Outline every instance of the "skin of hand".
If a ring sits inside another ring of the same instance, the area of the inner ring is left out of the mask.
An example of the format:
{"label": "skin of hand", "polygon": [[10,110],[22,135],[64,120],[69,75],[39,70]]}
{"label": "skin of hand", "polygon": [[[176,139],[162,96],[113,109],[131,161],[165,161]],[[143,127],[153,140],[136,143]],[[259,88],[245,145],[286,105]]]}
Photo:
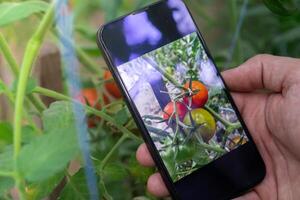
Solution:
{"label": "skin of hand", "polygon": [[[234,99],[259,150],[265,162],[267,171],[266,176],[262,182],[256,186],[248,193],[238,198],[238,200],[275,199],[300,199],[300,97],[300,59],[273,56],[269,55],[257,55],[246,62],[239,67],[231,70],[225,71],[222,75],[231,92]],[[159,197],[168,196],[168,191],[165,186],[160,175],[157,173],[149,177],[148,182],[148,188],[149,192]],[[154,166],[154,163],[145,144],[142,144],[137,151],[137,159],[143,166]]]}

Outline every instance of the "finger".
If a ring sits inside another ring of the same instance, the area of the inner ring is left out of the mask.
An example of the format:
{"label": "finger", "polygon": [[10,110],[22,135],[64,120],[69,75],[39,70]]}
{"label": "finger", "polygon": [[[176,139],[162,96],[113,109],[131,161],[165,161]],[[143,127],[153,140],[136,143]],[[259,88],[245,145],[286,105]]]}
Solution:
{"label": "finger", "polygon": [[137,151],[136,156],[137,159],[140,164],[144,166],[151,167],[155,165],[155,164],[153,160],[145,143],[141,145],[140,146]]}
{"label": "finger", "polygon": [[148,180],[147,187],[149,192],[154,195],[158,197],[165,197],[169,196],[169,193],[164,183],[160,174],[158,173],[154,173],[156,174],[151,175]]}
{"label": "finger", "polygon": [[281,92],[283,89],[288,87],[295,79],[299,79],[300,73],[299,69],[300,61],[299,59],[290,58],[267,55],[259,55],[250,59],[239,67],[234,69],[229,70],[222,73],[226,83],[231,91],[246,92],[253,91],[259,89],[267,89],[271,90],[275,92]]}

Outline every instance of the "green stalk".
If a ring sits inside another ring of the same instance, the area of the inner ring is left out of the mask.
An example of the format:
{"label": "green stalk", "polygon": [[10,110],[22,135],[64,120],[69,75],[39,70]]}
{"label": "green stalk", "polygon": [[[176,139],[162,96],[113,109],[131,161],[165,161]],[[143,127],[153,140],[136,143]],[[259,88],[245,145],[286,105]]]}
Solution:
{"label": "green stalk", "polygon": [[20,152],[21,146],[22,125],[23,111],[24,102],[25,98],[26,88],[31,71],[34,63],[36,59],[44,38],[47,32],[51,26],[54,14],[54,10],[55,0],[49,8],[46,13],[37,29],[37,30],[29,41],[26,48],[21,69],[18,83],[16,96],[14,118],[14,145],[13,143],[14,151],[13,157],[14,161],[14,168],[16,175],[15,179],[16,183],[16,187],[17,187],[19,191],[20,199],[25,199],[24,185],[22,178],[18,173],[17,160]]}
{"label": "green stalk", "polygon": [[100,169],[100,173],[102,173],[104,169],[108,162],[120,146],[127,138],[128,140],[128,137],[125,133],[112,148],[102,161],[101,164]]}
{"label": "green stalk", "polygon": [[188,90],[185,88],[176,81],[178,80],[176,80],[168,73],[160,66],[159,65],[159,64],[154,63],[149,56],[145,56],[144,59],[152,66],[158,71],[170,82],[177,87],[184,90]]}
{"label": "green stalk", "polygon": [[232,123],[224,119],[217,113],[212,109],[206,105],[205,104],[205,109],[210,112],[213,116],[227,127],[239,128],[241,126],[240,123]]}
{"label": "green stalk", "polygon": [[81,48],[74,44],[75,45],[75,49],[78,59],[84,67],[86,67],[91,72],[95,73],[100,77],[102,78],[104,74],[100,67],[92,60],[90,58]]}
{"label": "green stalk", "polygon": [[209,150],[219,153],[223,153],[227,152],[223,149],[215,146],[212,146],[208,144],[202,142],[200,143],[196,144],[203,148],[207,150]]}
{"label": "green stalk", "polygon": [[15,77],[16,76],[17,78],[19,71],[19,67],[16,61],[16,60],[12,54],[6,40],[5,39],[2,33],[0,31],[0,48],[2,51],[3,55],[6,59],[7,62],[11,68],[12,71]]}
{"label": "green stalk", "polygon": [[[123,126],[118,124],[113,118],[102,111],[100,111],[87,105],[83,105],[88,113],[93,114],[103,119],[104,120],[113,124],[124,134],[131,138],[141,142],[142,140],[138,137]],[[32,91],[35,93],[36,93],[49,97],[53,98],[57,100],[67,101],[79,103],[81,103],[63,94],[50,90],[41,87],[37,87]]]}
{"label": "green stalk", "polygon": [[[15,78],[17,78],[19,75],[19,66],[9,47],[7,42],[4,37],[2,33],[0,33],[0,49],[2,50],[4,57],[6,60]],[[28,98],[34,106],[40,113],[44,110],[46,109],[46,107],[42,101],[37,97],[29,93]]]}
{"label": "green stalk", "polygon": [[32,105],[34,105],[34,106],[39,113],[41,113],[47,108],[43,102],[42,103],[41,99],[36,96],[32,95],[34,94],[30,94],[29,93],[28,98]]}

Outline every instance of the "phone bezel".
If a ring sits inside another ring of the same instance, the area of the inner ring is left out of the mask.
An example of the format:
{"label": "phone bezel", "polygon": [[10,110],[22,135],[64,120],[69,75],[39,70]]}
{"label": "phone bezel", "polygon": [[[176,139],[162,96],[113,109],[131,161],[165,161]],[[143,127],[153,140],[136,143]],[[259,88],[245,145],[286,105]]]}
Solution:
{"label": "phone bezel", "polygon": [[[97,33],[97,43],[101,51],[110,71],[112,72],[113,77],[120,88],[122,93],[125,98],[125,101],[138,127],[142,131],[142,136],[145,141],[151,155],[171,195],[175,199],[179,199],[179,195],[176,190],[175,184],[170,176],[156,147],[146,127],[145,126],[143,121],[139,114],[139,113],[126,88],[124,83],[117,69],[117,67],[114,63],[105,44],[105,39],[101,36],[107,25],[114,23],[130,15],[142,12],[146,10],[151,9],[156,5],[165,2],[165,0],[162,0],[151,4],[145,7],[118,18],[112,21],[101,26]],[[242,126],[244,129],[250,141],[243,147],[245,148],[250,145],[254,145],[255,148],[257,148],[240,113],[236,105],[222,76],[219,70],[217,68],[217,73],[221,78],[223,82],[225,87],[225,91],[231,104],[236,112],[237,116],[241,122]],[[217,66],[214,61],[199,28],[196,23],[188,7],[184,1],[182,1],[186,7],[196,27],[196,31],[205,51],[210,59],[211,59],[215,66]],[[230,194],[227,198],[233,198],[247,191],[250,188],[243,189],[243,187],[240,191],[236,191],[235,194]],[[265,165],[262,174],[264,174],[255,181],[253,181],[252,185],[255,185],[262,181],[265,175]],[[241,146],[235,151],[242,151]],[[227,155],[231,154],[230,151]],[[203,169],[201,168],[196,171]],[[217,162],[213,161],[212,163]]]}

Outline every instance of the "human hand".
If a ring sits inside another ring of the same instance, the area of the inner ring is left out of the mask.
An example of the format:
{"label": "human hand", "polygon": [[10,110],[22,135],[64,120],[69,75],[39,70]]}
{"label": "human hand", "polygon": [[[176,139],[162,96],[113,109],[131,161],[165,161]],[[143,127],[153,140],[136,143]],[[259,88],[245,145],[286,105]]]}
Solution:
{"label": "human hand", "polygon": [[[231,91],[234,99],[265,162],[267,171],[265,179],[251,191],[243,196],[238,198],[239,200],[272,199],[298,199],[300,196],[300,144],[299,146],[300,136],[300,59],[297,59],[267,55],[258,55],[251,59],[237,68],[224,72],[223,76],[227,85]],[[149,192],[159,197],[163,197],[169,194],[159,173],[156,173],[149,177],[148,182],[148,188]],[[137,159],[143,166],[154,166],[154,162],[145,144],[142,144],[137,151]]]}

